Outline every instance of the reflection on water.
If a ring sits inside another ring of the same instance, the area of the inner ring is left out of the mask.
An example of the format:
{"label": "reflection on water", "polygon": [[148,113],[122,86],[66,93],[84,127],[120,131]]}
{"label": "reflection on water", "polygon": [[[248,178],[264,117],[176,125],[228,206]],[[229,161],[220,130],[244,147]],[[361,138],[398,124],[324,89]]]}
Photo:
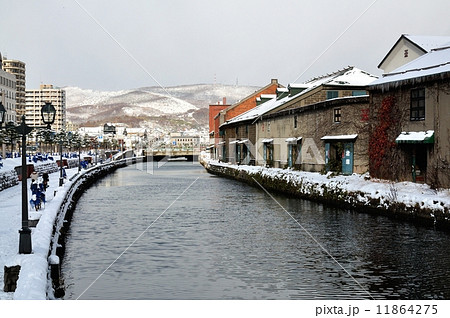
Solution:
{"label": "reflection on water", "polygon": [[[276,200],[300,223],[302,228],[264,192],[241,183],[207,174],[201,166],[182,162],[170,162],[149,174],[133,166],[121,169],[97,183],[82,196],[74,213],[63,266],[63,273],[66,285],[66,299],[99,299],[359,299],[372,297],[382,299],[405,299],[450,298],[449,252],[450,235],[394,221],[381,217],[331,208],[312,202],[275,195]],[[86,288],[98,278],[96,282],[85,292]]]}

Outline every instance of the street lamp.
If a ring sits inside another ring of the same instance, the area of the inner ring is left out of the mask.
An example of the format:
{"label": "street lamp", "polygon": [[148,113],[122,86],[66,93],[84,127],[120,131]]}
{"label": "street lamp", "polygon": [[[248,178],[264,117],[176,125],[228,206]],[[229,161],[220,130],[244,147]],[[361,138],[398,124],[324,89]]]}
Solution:
{"label": "street lamp", "polygon": [[68,138],[71,144],[76,145],[78,148],[78,172],[82,171],[81,170],[81,144],[82,142],[81,137],[78,132],[74,133],[70,132],[68,134]]}
{"label": "street lamp", "polygon": [[[7,112],[1,101],[0,102],[0,129],[1,131],[4,121],[5,123],[6,112]],[[5,147],[2,141],[2,155],[4,158],[5,154]]]}
{"label": "street lamp", "polygon": [[[52,124],[54,123],[56,114],[56,110],[54,106],[49,102],[46,102],[44,106],[41,109],[41,116],[44,123],[45,124],[46,124],[48,129],[50,129]],[[60,149],[60,171],[59,186],[61,187],[63,184],[63,169],[62,148],[62,140],[59,141]]]}
{"label": "street lamp", "polygon": [[19,240],[19,254],[29,254],[32,252],[31,233],[28,222],[28,202],[27,181],[27,177],[26,148],[26,135],[30,133],[34,129],[26,125],[25,120],[25,116],[22,116],[21,120],[21,124],[15,128],[17,133],[21,134],[22,138],[22,167],[21,171],[22,181],[22,227],[19,231],[20,235]]}
{"label": "street lamp", "polygon": [[44,106],[41,109],[41,116],[44,123],[45,124],[46,124],[48,129],[50,129],[52,124],[54,123],[56,114],[56,110],[54,106],[51,103],[47,102],[46,102]]}
{"label": "street lamp", "polygon": [[0,102],[0,129],[1,129],[3,124],[5,121],[6,113],[7,111],[3,105],[1,101]]}
{"label": "street lamp", "polygon": [[62,155],[63,146],[66,136],[65,132],[64,131],[60,131],[57,135],[56,137],[59,144],[60,158],[60,173],[59,184],[60,188],[64,183],[63,172],[63,153]]}

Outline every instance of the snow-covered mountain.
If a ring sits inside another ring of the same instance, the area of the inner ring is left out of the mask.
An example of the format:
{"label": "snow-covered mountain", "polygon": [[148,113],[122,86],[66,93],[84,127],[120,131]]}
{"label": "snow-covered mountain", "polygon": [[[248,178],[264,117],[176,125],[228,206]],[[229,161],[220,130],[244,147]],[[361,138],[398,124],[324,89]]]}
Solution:
{"label": "snow-covered mountain", "polygon": [[116,91],[97,91],[75,87],[65,87],[67,104],[67,119],[79,125],[101,125],[107,122],[119,122],[135,126],[169,126],[178,129],[202,126],[206,127],[208,120],[208,105],[216,103],[226,98],[228,104],[232,104],[256,91],[259,87],[245,86],[237,86],[213,84],[198,84],[163,88],[159,87],[145,87],[136,89]]}

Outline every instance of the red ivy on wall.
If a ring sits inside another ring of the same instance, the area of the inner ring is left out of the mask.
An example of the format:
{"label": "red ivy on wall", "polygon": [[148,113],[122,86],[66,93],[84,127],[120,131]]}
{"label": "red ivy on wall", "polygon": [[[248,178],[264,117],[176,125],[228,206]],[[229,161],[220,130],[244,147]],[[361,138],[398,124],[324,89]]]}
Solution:
{"label": "red ivy on wall", "polygon": [[369,121],[369,108],[365,108],[361,110],[361,121],[365,122]]}
{"label": "red ivy on wall", "polygon": [[381,106],[378,111],[377,121],[369,140],[369,158],[371,166],[373,172],[378,172],[383,163],[386,159],[385,155],[389,152],[388,151],[396,146],[395,141],[389,138],[389,129],[393,127],[398,122],[398,118],[394,117],[393,110],[396,103],[395,97],[391,96],[383,99]]}

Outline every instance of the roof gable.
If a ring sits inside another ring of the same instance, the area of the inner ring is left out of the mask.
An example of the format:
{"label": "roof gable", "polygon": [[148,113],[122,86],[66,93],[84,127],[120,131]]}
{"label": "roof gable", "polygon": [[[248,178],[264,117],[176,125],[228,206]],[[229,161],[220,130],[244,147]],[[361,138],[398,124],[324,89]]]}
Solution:
{"label": "roof gable", "polygon": [[[400,37],[391,48],[379,64],[377,68],[381,69],[383,68],[383,64],[387,63],[389,59],[393,59],[393,54],[399,54],[398,50],[404,45],[407,49],[411,49],[416,52],[416,56],[412,59],[429,52],[433,49],[437,47],[441,46],[445,43],[450,42],[450,36],[423,36],[403,34]],[[407,61],[410,62],[411,58]]]}
{"label": "roof gable", "polygon": [[428,53],[400,67],[389,73],[383,75],[383,77],[375,81],[370,85],[372,88],[389,83],[393,83],[397,86],[399,82],[410,81],[427,76],[430,76],[450,72],[450,43],[446,43],[442,48],[433,49]]}

